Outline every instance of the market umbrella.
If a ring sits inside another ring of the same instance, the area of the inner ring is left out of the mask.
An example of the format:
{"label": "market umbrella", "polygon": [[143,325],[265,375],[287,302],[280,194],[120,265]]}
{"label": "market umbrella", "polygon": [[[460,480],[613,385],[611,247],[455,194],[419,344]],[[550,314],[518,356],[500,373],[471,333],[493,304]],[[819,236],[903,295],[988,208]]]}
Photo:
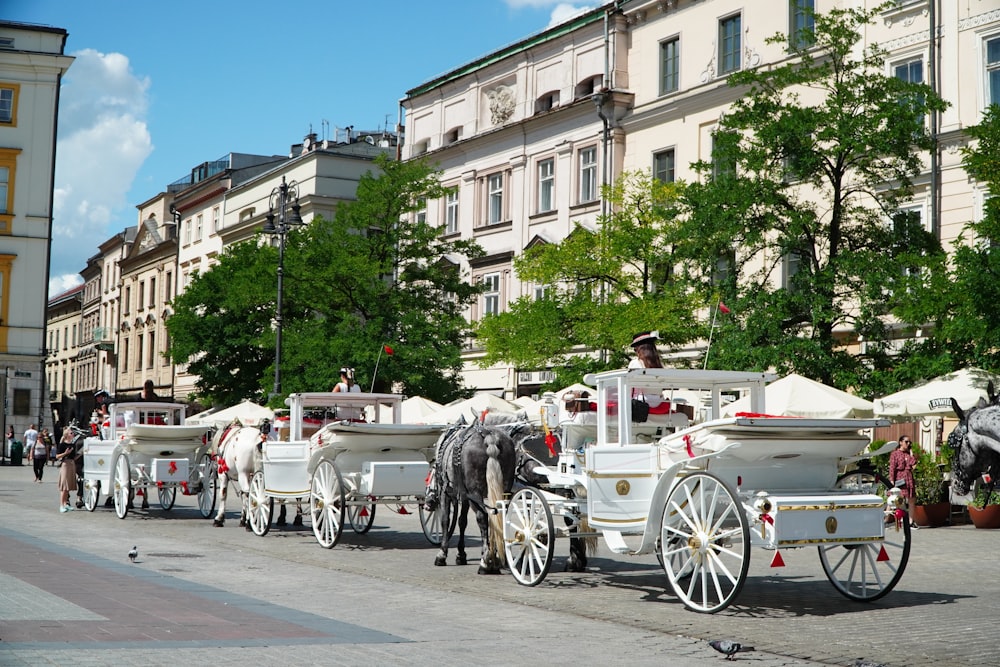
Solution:
{"label": "market umbrella", "polygon": [[[765,387],[765,410],[767,414],[775,415],[817,418],[871,418],[873,414],[873,404],[867,400],[794,373],[774,381]],[[737,412],[750,412],[750,398],[747,396],[722,407],[721,412],[724,417],[733,417]]]}
{"label": "market umbrella", "polygon": [[987,385],[991,380],[995,386],[1000,387],[1000,376],[978,368],[967,368],[943,375],[923,384],[874,400],[875,415],[896,417],[915,416],[949,416],[954,414],[951,405],[951,398],[955,399],[960,407],[967,410],[975,406],[980,398],[987,399]]}
{"label": "market umbrella", "polygon": [[186,420],[186,423],[195,423],[225,425],[237,418],[246,426],[257,426],[265,419],[274,421],[274,412],[269,408],[256,404],[248,399],[238,404],[203,416],[204,412]]}
{"label": "market umbrella", "polygon": [[424,417],[422,422],[430,424],[451,424],[464,416],[467,422],[471,421],[481,415],[483,411],[506,413],[524,412],[521,406],[489,393],[480,393],[471,398],[450,404],[439,410]]}
{"label": "market umbrella", "polygon": [[[419,396],[413,396],[402,401],[400,405],[400,417],[401,423],[415,424],[426,423],[426,417],[431,414],[442,409],[443,405],[432,400]],[[379,421],[383,423],[392,423],[392,406],[380,405],[380,413]]]}

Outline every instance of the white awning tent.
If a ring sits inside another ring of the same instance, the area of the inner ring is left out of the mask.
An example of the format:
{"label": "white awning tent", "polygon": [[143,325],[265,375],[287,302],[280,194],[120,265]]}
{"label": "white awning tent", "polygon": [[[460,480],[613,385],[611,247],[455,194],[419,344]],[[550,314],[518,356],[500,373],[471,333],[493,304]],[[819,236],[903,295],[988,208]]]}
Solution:
{"label": "white awning tent", "polygon": [[951,399],[955,398],[960,407],[966,410],[975,406],[980,398],[987,399],[987,385],[991,381],[1000,389],[1000,376],[988,372],[978,368],[967,368],[940,376],[923,384],[891,394],[875,400],[874,409],[876,416],[903,417],[955,416],[951,404]]}
{"label": "white awning tent", "polygon": [[[765,412],[772,415],[817,418],[872,418],[874,406],[872,402],[794,373],[774,381],[765,387]],[[732,417],[737,413],[750,411],[750,397],[745,397],[722,407],[721,412],[724,417]]]}
{"label": "white awning tent", "polygon": [[464,416],[468,423],[479,417],[484,411],[504,413],[510,413],[525,412],[521,406],[489,393],[480,393],[471,398],[450,404],[439,410],[424,417],[424,423],[433,424],[452,424]]}
{"label": "white awning tent", "polygon": [[[426,417],[444,408],[443,405],[432,400],[419,396],[413,396],[402,401],[400,405],[401,423],[414,424],[427,423]],[[380,422],[387,423],[392,423],[392,408],[384,405],[380,407]]]}
{"label": "white awning tent", "polygon": [[257,426],[265,419],[274,421],[274,412],[269,408],[256,404],[248,399],[236,405],[215,412],[207,411],[186,419],[184,423],[225,426],[237,418],[246,426]]}

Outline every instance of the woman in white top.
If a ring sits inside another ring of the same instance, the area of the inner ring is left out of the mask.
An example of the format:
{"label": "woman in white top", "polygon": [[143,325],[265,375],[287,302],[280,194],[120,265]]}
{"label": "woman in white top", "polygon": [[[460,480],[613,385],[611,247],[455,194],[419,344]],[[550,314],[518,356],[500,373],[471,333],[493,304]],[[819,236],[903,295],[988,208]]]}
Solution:
{"label": "woman in white top", "polygon": [[340,368],[340,382],[337,383],[332,392],[349,392],[360,393],[362,388],[354,382],[354,369],[350,368]]}

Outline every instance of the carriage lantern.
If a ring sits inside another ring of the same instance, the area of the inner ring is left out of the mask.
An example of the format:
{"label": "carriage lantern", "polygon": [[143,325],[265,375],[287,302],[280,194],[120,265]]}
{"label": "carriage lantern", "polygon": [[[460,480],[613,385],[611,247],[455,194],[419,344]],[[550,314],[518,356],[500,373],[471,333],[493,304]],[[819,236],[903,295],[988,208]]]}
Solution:
{"label": "carriage lantern", "polygon": [[283,175],[281,184],[272,190],[269,201],[269,210],[261,233],[276,237],[278,246],[277,291],[276,312],[275,316],[276,330],[273,397],[281,394],[281,361],[283,318],[282,308],[283,294],[283,272],[285,241],[286,234],[293,228],[304,225],[300,212],[298,186],[295,180],[287,184]]}

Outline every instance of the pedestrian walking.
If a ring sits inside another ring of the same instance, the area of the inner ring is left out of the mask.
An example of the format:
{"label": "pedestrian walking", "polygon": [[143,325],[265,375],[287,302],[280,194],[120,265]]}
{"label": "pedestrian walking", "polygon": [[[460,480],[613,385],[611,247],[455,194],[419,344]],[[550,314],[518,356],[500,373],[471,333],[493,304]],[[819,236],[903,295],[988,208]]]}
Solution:
{"label": "pedestrian walking", "polygon": [[24,441],[25,452],[32,462],[35,478],[35,483],[42,483],[43,474],[48,453],[45,443],[41,440],[40,435],[33,422],[24,433],[23,437]]}

